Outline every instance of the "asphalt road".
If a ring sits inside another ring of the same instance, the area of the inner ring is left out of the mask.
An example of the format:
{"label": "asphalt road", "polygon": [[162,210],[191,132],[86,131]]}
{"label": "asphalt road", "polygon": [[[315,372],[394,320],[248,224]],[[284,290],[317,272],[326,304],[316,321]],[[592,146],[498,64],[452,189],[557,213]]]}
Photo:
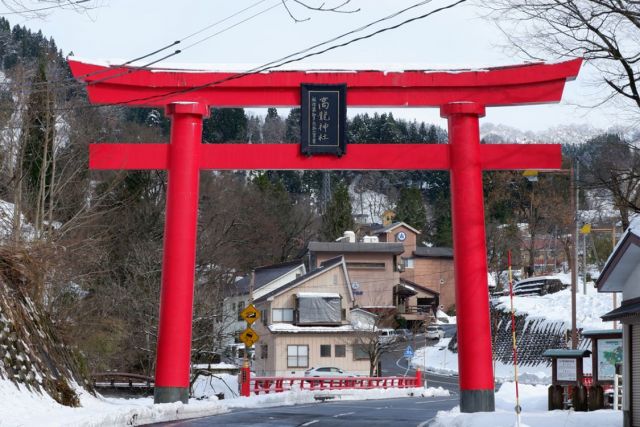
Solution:
{"label": "asphalt road", "polygon": [[[417,335],[414,340],[396,342],[382,356],[381,360],[383,376],[389,376],[404,375],[411,376],[415,375],[415,370],[408,367],[408,362],[404,357],[404,351],[409,344],[414,350],[421,347],[425,346],[425,340],[424,335]],[[431,387],[442,387],[456,393],[459,391],[458,377],[451,375],[443,375],[431,373],[426,373],[427,385]],[[426,340],[427,346],[433,346],[439,342],[435,340]]]}
{"label": "asphalt road", "polygon": [[202,418],[156,424],[160,426],[200,427],[209,426],[259,427],[263,426],[330,427],[387,426],[402,427],[406,426],[419,427],[427,427],[439,410],[448,410],[458,404],[458,397],[454,395],[449,397],[441,397],[427,398],[420,397],[359,401],[327,401],[322,403],[262,408],[241,409],[225,414]]}

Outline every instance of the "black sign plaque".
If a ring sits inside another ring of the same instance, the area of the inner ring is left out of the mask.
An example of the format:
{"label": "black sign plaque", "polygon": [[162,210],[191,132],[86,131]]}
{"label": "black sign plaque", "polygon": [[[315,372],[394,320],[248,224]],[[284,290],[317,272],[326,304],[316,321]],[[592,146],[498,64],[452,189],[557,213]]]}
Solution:
{"label": "black sign plaque", "polygon": [[301,84],[301,150],[303,154],[332,154],[340,156],[346,153],[346,85]]}

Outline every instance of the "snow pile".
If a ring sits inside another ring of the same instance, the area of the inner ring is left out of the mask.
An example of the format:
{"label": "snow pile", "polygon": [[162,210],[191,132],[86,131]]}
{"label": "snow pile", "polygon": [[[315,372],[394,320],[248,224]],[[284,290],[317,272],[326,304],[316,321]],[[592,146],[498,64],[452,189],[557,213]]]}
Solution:
{"label": "snow pile", "polygon": [[[0,425],[5,426],[42,425],[53,426],[89,426],[93,427],[137,425],[154,422],[168,421],[221,414],[240,408],[251,408],[316,403],[319,396],[331,397],[335,400],[363,400],[382,399],[415,396],[449,396],[449,392],[440,388],[421,388],[396,389],[316,391],[301,390],[247,397],[229,398],[228,387],[237,391],[237,380],[235,376],[222,374],[211,382],[207,379],[198,381],[195,388],[198,399],[190,399],[189,404],[175,403],[154,405],[152,398],[123,399],[95,397],[76,386],[82,406],[78,408],[71,408],[60,405],[48,396],[30,392],[22,387],[18,387],[7,381],[0,379],[0,410],[2,414]],[[225,400],[218,400],[214,393],[225,392]]]}
{"label": "snow pile", "polygon": [[[613,427],[622,425],[622,411],[603,410],[588,412],[560,411],[562,410],[547,411],[547,388],[543,386],[519,385],[520,405],[522,409],[520,427],[529,427],[577,426],[584,427]],[[514,409],[516,405],[515,396],[515,384],[507,383],[501,386],[499,391],[495,394],[496,411],[492,412],[461,414],[458,407],[450,411],[440,411],[431,426],[436,427],[512,427],[517,426]]]}
{"label": "snow pile", "polygon": [[[571,289],[566,289],[560,292],[539,296],[514,296],[513,303],[516,314],[526,314],[529,320],[538,319],[543,319],[549,322],[564,322],[566,329],[571,328]],[[582,284],[578,283],[577,301],[576,305],[577,327],[581,329],[610,329],[612,325],[608,322],[603,322],[600,317],[613,309],[612,298],[610,294],[598,293],[591,282],[586,285],[586,294],[582,294],[583,288]],[[503,296],[494,301],[496,308],[510,313],[510,301],[508,296]]]}
{"label": "snow pile", "polygon": [[[418,368],[422,370],[445,375],[458,375],[458,354],[451,352],[448,348],[450,337],[439,341],[437,345],[421,348],[416,350],[410,363],[412,368]],[[551,384],[551,367],[547,365],[539,366],[518,366],[518,378],[520,382],[527,384]],[[494,361],[494,373],[496,381],[501,382],[513,381],[514,370],[513,365],[503,363],[499,361]]]}

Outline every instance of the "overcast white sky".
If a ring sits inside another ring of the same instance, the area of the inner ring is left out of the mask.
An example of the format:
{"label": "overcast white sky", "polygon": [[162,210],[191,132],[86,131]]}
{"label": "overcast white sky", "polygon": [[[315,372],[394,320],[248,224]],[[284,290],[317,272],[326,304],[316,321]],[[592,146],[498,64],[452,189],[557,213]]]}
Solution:
{"label": "overcast white sky", "polygon": [[[181,40],[190,35],[251,6],[248,10],[185,40],[178,46],[184,51],[162,64],[204,64],[209,66],[239,64],[238,69],[245,69],[246,64],[264,64],[361,26],[418,2],[414,0],[373,1],[369,0],[354,0],[346,7],[361,10],[352,14],[321,13],[307,10],[288,0],[292,13],[299,19],[311,18],[304,22],[293,22],[279,0],[179,0],[99,0],[102,7],[85,13],[55,9],[43,18],[28,19],[17,15],[4,15],[13,24],[20,24],[53,37],[64,54],[71,52],[83,59],[128,60],[148,53],[176,40]],[[390,64],[397,68],[459,68],[505,65],[524,62],[522,58],[511,57],[498,46],[504,42],[499,31],[489,22],[480,17],[481,11],[470,4],[465,4],[374,37],[298,63],[296,68],[304,69],[320,64],[367,68]],[[577,81],[568,83],[563,102],[558,105],[490,108],[483,122],[504,124],[526,130],[541,130],[549,127],[573,123],[588,123],[597,127],[606,128],[617,122],[617,117],[606,111],[577,108],[573,105],[593,103],[593,88],[587,84],[589,70],[584,68]],[[428,3],[360,34],[359,36],[448,4],[454,0],[433,0]],[[415,118],[446,126],[435,109],[392,110],[397,117]],[[187,46],[217,32],[222,32],[192,47]],[[42,7],[43,3],[32,2],[34,7]],[[339,1],[326,0],[328,6]],[[0,13],[8,11],[0,4]]]}

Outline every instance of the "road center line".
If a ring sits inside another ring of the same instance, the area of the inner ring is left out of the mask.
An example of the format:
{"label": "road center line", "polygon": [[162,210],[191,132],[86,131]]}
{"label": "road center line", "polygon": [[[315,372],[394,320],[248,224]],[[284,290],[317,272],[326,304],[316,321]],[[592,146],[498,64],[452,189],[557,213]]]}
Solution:
{"label": "road center line", "polygon": [[336,418],[349,415],[355,414],[355,412],[349,412],[347,413],[339,414],[332,416],[335,418]]}
{"label": "road center line", "polygon": [[435,417],[421,423],[416,426],[419,427],[427,427],[430,423],[432,421],[436,418]]}

